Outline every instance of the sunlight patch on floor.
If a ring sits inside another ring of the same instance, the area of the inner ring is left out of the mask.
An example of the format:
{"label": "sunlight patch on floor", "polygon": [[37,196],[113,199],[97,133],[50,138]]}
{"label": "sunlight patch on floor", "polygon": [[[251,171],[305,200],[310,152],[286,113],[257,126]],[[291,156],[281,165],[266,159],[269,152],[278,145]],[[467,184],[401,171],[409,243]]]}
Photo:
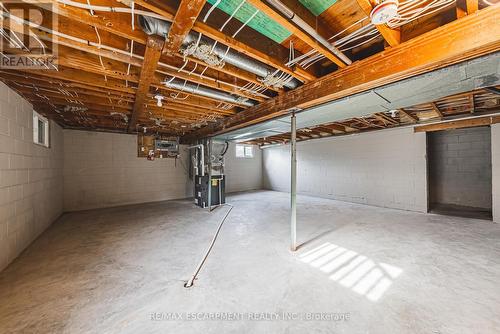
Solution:
{"label": "sunlight patch on floor", "polygon": [[327,242],[311,250],[299,255],[299,260],[329,275],[329,279],[346,288],[348,288],[374,302],[380,299],[393,283],[396,278],[400,276],[403,270],[401,268],[384,263],[378,263],[365,256],[337,245]]}

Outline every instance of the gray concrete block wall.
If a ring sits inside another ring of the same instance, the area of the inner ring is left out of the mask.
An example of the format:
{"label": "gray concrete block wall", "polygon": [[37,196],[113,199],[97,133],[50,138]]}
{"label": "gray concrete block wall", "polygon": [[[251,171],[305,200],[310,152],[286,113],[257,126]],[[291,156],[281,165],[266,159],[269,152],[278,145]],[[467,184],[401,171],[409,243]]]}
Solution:
{"label": "gray concrete block wall", "polygon": [[42,232],[56,219],[60,216],[63,210],[62,206],[63,186],[62,180],[63,158],[63,139],[62,130],[56,123],[50,122],[50,149],[33,143],[33,108],[28,102],[0,81],[0,271],[4,268],[15,258]]}
{"label": "gray concrete block wall", "polygon": [[491,154],[491,132],[489,127],[468,128],[428,133],[429,175],[430,199],[431,203],[449,204],[479,208],[490,210],[492,206],[492,193]]}
{"label": "gray concrete block wall", "polygon": [[495,124],[491,126],[491,141],[492,163],[492,201],[493,221],[500,224],[500,124]]}
{"label": "gray concrete block wall", "polygon": [[[64,130],[64,211],[73,211],[122,205],[192,197],[193,193],[193,185],[188,176],[188,152],[186,146],[181,146],[181,157],[176,163],[174,159],[157,159],[153,161],[137,157],[137,139],[136,135],[70,130]],[[235,145],[231,144],[226,155],[226,192],[244,191],[262,188],[262,158],[260,150],[255,146],[254,152],[256,156],[252,159],[235,158]]]}
{"label": "gray concrete block wall", "polygon": [[181,158],[177,160],[169,158],[149,161],[145,158],[137,158],[137,136],[133,135],[71,130],[64,130],[64,211],[72,211],[165,200],[185,198],[192,196],[193,187],[188,176],[188,157],[186,147],[181,146]]}
{"label": "gray concrete block wall", "polygon": [[236,144],[231,143],[225,156],[226,193],[262,189],[263,185],[262,178],[262,151],[258,146],[254,146],[253,150],[254,154],[254,158],[237,158],[235,150]]}
{"label": "gray concrete block wall", "polygon": [[[301,142],[297,144],[298,174],[298,192],[303,194],[377,206],[424,212],[427,212],[426,138],[424,133],[414,133],[412,128],[401,128],[361,134]],[[290,162],[289,145],[263,149],[263,169],[264,187],[272,190],[289,191],[290,183]]]}

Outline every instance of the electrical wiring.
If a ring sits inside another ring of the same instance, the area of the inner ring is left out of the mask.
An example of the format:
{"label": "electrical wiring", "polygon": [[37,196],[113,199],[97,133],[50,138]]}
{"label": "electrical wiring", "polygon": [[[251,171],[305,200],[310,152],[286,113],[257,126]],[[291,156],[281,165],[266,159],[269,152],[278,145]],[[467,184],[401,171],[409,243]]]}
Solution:
{"label": "electrical wiring", "polygon": [[396,28],[413,21],[424,16],[434,13],[456,3],[456,0],[408,0],[400,4],[398,8],[398,15],[387,23],[387,26],[391,28]]}
{"label": "electrical wiring", "polygon": [[210,8],[207,12],[203,19],[204,24],[205,23],[215,8],[220,4],[222,0],[217,0]]}
{"label": "electrical wiring", "polygon": [[135,14],[145,16],[151,17],[163,20],[166,19],[161,15],[147,11],[141,10],[132,10],[131,8],[119,7],[102,6],[92,5],[82,3],[69,0],[55,0],[59,3],[79,8],[84,9],[95,11],[110,12]]}

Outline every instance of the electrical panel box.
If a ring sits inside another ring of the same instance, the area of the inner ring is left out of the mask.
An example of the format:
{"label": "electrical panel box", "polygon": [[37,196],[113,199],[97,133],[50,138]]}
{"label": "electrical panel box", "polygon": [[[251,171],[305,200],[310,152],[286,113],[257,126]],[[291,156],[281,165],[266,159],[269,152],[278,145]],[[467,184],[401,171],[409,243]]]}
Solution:
{"label": "electrical panel box", "polygon": [[177,141],[169,140],[160,140],[156,139],[155,142],[155,150],[158,151],[176,153],[179,151],[179,145]]}
{"label": "electrical panel box", "polygon": [[138,157],[146,157],[151,160],[153,160],[149,158],[174,158],[178,156],[179,152],[179,142],[177,138],[170,138],[158,139],[153,136],[149,136],[141,134],[138,134],[137,139],[137,147]]}
{"label": "electrical panel box", "polygon": [[204,176],[195,176],[195,204],[199,206],[204,208],[208,206],[208,192],[210,188],[211,194],[211,205],[213,206],[223,204],[225,203],[225,180],[224,175],[213,175],[209,186],[208,182],[210,176],[206,175]]}

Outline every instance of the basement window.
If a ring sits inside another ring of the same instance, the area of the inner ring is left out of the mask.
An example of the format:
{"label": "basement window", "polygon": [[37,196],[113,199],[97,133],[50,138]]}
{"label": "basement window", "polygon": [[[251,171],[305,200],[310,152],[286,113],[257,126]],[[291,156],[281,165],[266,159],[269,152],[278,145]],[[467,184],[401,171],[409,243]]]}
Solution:
{"label": "basement window", "polygon": [[48,120],[44,117],[33,111],[33,142],[36,144],[42,145],[46,147],[49,147],[49,124]]}
{"label": "basement window", "polygon": [[253,158],[253,147],[251,146],[245,145],[241,145],[237,144],[236,147],[236,157],[241,158]]}

